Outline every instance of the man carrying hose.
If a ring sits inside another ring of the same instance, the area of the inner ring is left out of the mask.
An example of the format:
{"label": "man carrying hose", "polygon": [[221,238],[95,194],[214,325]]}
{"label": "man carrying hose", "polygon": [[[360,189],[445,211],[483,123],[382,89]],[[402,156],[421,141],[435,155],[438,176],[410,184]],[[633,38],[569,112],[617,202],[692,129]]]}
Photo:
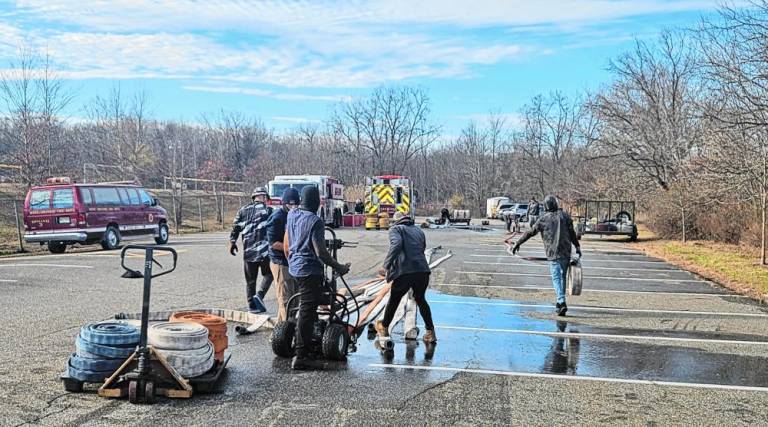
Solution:
{"label": "man carrying hose", "polygon": [[339,264],[326,249],[323,219],[315,215],[320,205],[320,195],[317,186],[307,186],[302,189],[300,207],[288,212],[284,245],[290,274],[295,278],[300,296],[296,341],[296,354],[292,362],[292,370],[303,370],[319,368],[315,361],[309,358],[309,346],[315,322],[317,318],[317,309],[320,303],[324,277],[324,264],[330,266],[340,275],[346,275],[351,264]]}
{"label": "man carrying hose", "polygon": [[[271,209],[265,204],[269,196],[265,187],[257,187],[252,193],[252,202],[240,208],[234,220],[230,238],[229,250],[231,255],[235,257],[238,250],[237,243],[238,236],[242,236],[243,244],[243,255],[247,297],[249,309],[252,313],[264,313],[266,309],[263,300],[272,282],[273,278],[270,269],[268,251],[269,245],[266,239],[266,223],[271,213]],[[262,280],[257,289],[258,272],[261,272]]]}
{"label": "man carrying hose", "polygon": [[375,327],[380,337],[389,337],[389,327],[402,298],[412,289],[414,299],[424,320],[426,331],[423,337],[425,343],[436,343],[436,337],[430,308],[425,298],[431,271],[424,252],[426,248],[426,240],[423,231],[414,225],[414,220],[398,211],[394,216],[395,224],[389,231],[390,246],[382,268],[386,276],[386,280],[392,283],[389,298],[383,319],[376,322]]}
{"label": "man carrying hose", "polygon": [[580,245],[576,235],[571,217],[565,212],[559,209],[556,197],[552,195],[547,195],[544,201],[545,212],[517,242],[512,251],[515,255],[519,250],[521,245],[540,231],[549,263],[551,276],[556,295],[556,312],[558,316],[565,316],[567,310],[565,284],[565,279],[571,260],[571,244],[576,248],[576,253],[581,257]]}
{"label": "man carrying hose", "polygon": [[276,286],[276,295],[278,307],[278,322],[286,320],[289,313],[288,308],[286,304],[294,294],[296,292],[294,279],[289,272],[288,262],[285,256],[283,244],[288,213],[299,205],[300,200],[298,190],[291,188],[287,188],[282,195],[282,207],[275,210],[269,218],[266,227],[267,238],[269,243],[269,249],[270,267]]}

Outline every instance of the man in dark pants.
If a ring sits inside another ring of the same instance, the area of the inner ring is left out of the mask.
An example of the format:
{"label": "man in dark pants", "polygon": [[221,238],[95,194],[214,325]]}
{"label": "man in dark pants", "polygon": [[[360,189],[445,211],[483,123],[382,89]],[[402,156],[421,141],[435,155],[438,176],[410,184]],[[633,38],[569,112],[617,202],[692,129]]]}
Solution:
{"label": "man in dark pants", "polygon": [[300,200],[298,191],[293,188],[287,188],[282,195],[282,206],[274,211],[267,222],[266,229],[267,237],[270,247],[269,246],[270,269],[276,285],[275,291],[278,307],[278,322],[286,320],[291,310],[286,305],[296,291],[295,288],[295,282],[288,270],[288,262],[285,256],[283,244],[286,227],[287,216],[290,211],[298,207]]}
{"label": "man in dark pants", "polygon": [[[242,236],[243,244],[243,250],[244,270],[246,282],[246,291],[249,309],[253,313],[262,313],[267,311],[263,299],[271,284],[273,279],[270,269],[268,251],[269,245],[266,239],[266,224],[272,210],[265,204],[268,198],[268,193],[264,187],[257,187],[252,193],[252,203],[240,208],[234,220],[230,238],[229,250],[231,255],[235,256],[238,250],[237,243],[238,236]],[[262,275],[262,280],[257,292],[257,281],[259,271]]]}
{"label": "man in dark pants", "polygon": [[544,201],[545,213],[538,220],[517,242],[513,249],[513,253],[517,253],[521,245],[540,231],[549,263],[551,276],[556,295],[556,311],[559,316],[565,316],[567,311],[565,285],[565,279],[571,260],[571,245],[575,247],[577,254],[581,257],[580,245],[576,235],[571,217],[566,213],[559,209],[557,199],[552,195],[547,195]]}
{"label": "man in dark pants", "polygon": [[415,226],[414,222],[410,217],[399,212],[395,214],[395,225],[390,228],[389,233],[390,247],[383,264],[383,269],[386,273],[386,280],[391,283],[390,294],[383,319],[376,322],[375,327],[380,337],[389,337],[389,327],[402,297],[406,295],[409,290],[413,288],[413,295],[425,324],[426,332],[423,337],[425,343],[436,343],[436,337],[430,308],[425,298],[425,293],[429,284],[429,280],[431,271],[424,252],[426,248],[426,241],[425,236],[421,229]]}
{"label": "man in dark pants", "polygon": [[528,221],[529,227],[533,227],[533,226],[539,218],[541,207],[535,197],[532,197],[529,203],[526,215]]}
{"label": "man in dark pants", "polygon": [[323,274],[324,264],[330,266],[341,276],[349,271],[350,264],[340,264],[331,256],[325,245],[324,224],[322,219],[316,215],[320,202],[319,189],[313,185],[302,188],[301,203],[298,209],[293,209],[288,213],[284,246],[288,249],[287,256],[290,274],[295,278],[300,296],[296,341],[296,354],[292,362],[292,368],[297,371],[321,367],[309,358],[309,346],[314,325],[317,318],[317,309],[320,302],[324,278]]}

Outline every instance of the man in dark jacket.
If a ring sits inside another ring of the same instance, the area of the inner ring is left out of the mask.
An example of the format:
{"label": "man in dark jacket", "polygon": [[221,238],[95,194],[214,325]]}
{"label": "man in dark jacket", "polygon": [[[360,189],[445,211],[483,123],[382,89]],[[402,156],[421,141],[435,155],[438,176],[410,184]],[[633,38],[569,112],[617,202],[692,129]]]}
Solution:
{"label": "man in dark jacket", "polygon": [[426,332],[422,339],[427,343],[434,343],[436,339],[430,307],[425,298],[431,271],[424,252],[426,248],[426,240],[423,232],[420,228],[415,226],[413,219],[399,212],[394,217],[395,225],[390,228],[389,233],[390,247],[383,264],[383,269],[386,273],[386,280],[391,283],[390,294],[383,319],[376,322],[375,327],[380,337],[389,336],[389,327],[402,298],[412,289],[414,298],[424,321]]}
{"label": "man in dark jacket", "polygon": [[539,217],[540,213],[541,207],[535,197],[533,196],[529,202],[528,208],[526,214],[529,226],[531,227],[535,224]]}
{"label": "man in dark jacket", "polygon": [[[266,311],[263,299],[271,284],[273,279],[270,269],[268,251],[269,245],[266,239],[266,223],[272,210],[265,204],[268,198],[268,193],[264,187],[257,187],[252,193],[252,203],[240,208],[233,222],[233,226],[230,235],[230,243],[229,250],[231,255],[235,256],[238,250],[237,243],[238,236],[242,236],[243,244],[243,256],[247,298],[250,311],[254,313],[262,313]],[[262,281],[256,291],[259,270],[262,275]]]}
{"label": "man in dark jacket", "polygon": [[304,370],[320,367],[309,358],[309,346],[315,322],[317,318],[317,309],[320,303],[324,277],[324,264],[330,266],[341,276],[349,271],[350,264],[341,264],[334,259],[325,246],[324,222],[316,213],[320,205],[320,196],[318,188],[314,186],[306,186],[302,190],[300,207],[288,212],[284,245],[287,250],[289,273],[295,278],[300,296],[296,341],[296,355],[292,362],[292,370]]}
{"label": "man in dark jacket", "polygon": [[270,269],[276,285],[275,291],[278,307],[278,322],[286,320],[289,314],[290,309],[286,305],[295,292],[295,282],[288,270],[288,262],[285,256],[283,244],[288,213],[299,205],[300,201],[298,190],[291,188],[287,188],[282,195],[282,206],[274,211],[267,222],[266,229],[269,246]]}
{"label": "man in dark jacket", "polygon": [[559,316],[564,316],[567,310],[565,286],[565,279],[571,260],[571,246],[575,246],[577,254],[581,257],[580,245],[576,235],[571,217],[566,213],[559,209],[557,199],[552,195],[548,195],[544,202],[545,213],[538,220],[517,242],[513,249],[513,253],[517,253],[521,245],[536,234],[541,232],[547,258],[550,264],[550,272],[557,299],[556,304],[556,311]]}

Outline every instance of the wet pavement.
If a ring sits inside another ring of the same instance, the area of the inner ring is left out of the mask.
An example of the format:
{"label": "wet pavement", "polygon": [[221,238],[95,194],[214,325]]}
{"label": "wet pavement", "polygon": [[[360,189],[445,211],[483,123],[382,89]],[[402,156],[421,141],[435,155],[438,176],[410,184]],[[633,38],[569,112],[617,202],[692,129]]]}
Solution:
{"label": "wet pavement", "polygon": [[[401,331],[394,335],[395,352],[383,355],[366,336],[360,337],[357,351],[344,363],[327,363],[323,372],[291,372],[289,360],[277,358],[270,351],[268,332],[239,337],[230,332],[232,360],[218,393],[185,400],[163,400],[152,408],[99,398],[92,393],[66,394],[57,380],[80,325],[118,313],[137,311],[140,301],[140,281],[121,280],[116,251],[0,260],[0,293],[6,316],[0,327],[0,425],[38,424],[62,425],[147,424],[180,425],[225,424],[314,425],[321,419],[332,425],[421,425],[470,424],[474,425],[629,424],[760,424],[768,420],[768,310],[703,279],[646,256],[621,242],[584,240],[584,293],[568,299],[569,311],[565,319],[553,315],[553,293],[546,263],[509,256],[501,242],[503,234],[496,229],[488,231],[427,230],[428,245],[452,250],[455,256],[434,270],[429,294],[439,342],[435,345],[404,341]],[[179,271],[154,283],[152,310],[179,309],[198,306],[241,308],[243,286],[240,259],[226,254],[225,234],[217,233],[171,239],[180,252]],[[342,260],[353,262],[351,281],[371,277],[386,251],[386,233],[341,230],[342,239],[361,242],[356,250],[341,250]],[[541,257],[541,242],[534,240],[524,245],[523,257]],[[271,292],[266,305],[275,306]]]}

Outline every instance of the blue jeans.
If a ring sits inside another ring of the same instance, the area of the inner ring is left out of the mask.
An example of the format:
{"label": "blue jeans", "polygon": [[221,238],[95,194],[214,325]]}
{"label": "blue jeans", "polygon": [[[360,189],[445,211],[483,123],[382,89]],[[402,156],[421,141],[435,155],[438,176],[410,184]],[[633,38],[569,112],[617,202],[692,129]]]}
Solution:
{"label": "blue jeans", "polygon": [[565,257],[550,261],[549,260],[550,271],[553,285],[556,294],[557,302],[561,304],[566,302],[566,297],[565,282],[566,276],[570,263],[569,257]]}

